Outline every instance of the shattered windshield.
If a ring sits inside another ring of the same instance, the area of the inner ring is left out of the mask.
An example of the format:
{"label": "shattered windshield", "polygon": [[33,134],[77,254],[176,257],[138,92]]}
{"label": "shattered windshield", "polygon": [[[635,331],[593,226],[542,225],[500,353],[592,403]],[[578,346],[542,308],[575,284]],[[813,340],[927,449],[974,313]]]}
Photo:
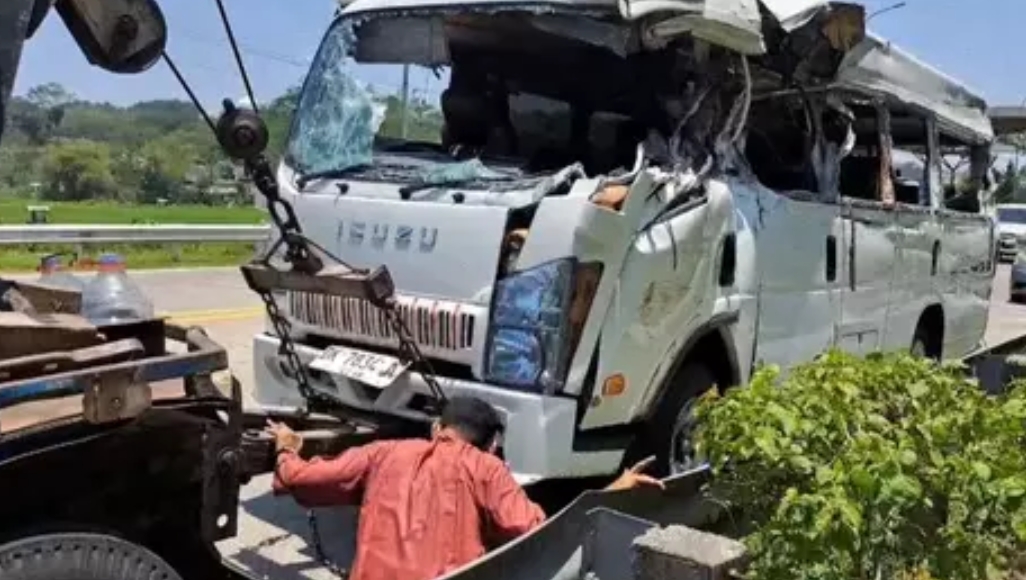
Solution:
{"label": "shattered windshield", "polygon": [[[353,21],[342,19],[334,23],[325,37],[312,65],[296,110],[295,119],[286,150],[286,161],[301,175],[300,180],[321,177],[340,177],[357,173],[363,176],[392,181],[412,181],[423,184],[507,180],[518,173],[489,168],[477,158],[457,159],[440,144],[443,124],[441,109],[438,101],[443,83],[443,70],[410,66],[404,71],[401,65],[359,65],[352,57],[356,40]],[[357,77],[358,69],[362,76],[376,79],[376,84]]]}
{"label": "shattered windshield", "polygon": [[[635,167],[641,142],[654,161],[698,168],[709,166],[709,143],[728,125],[740,124],[742,84],[733,72],[736,58],[724,50],[693,50],[687,40],[658,50],[636,51],[631,26],[592,12],[540,13],[519,9],[481,10],[454,14],[427,12],[413,16],[388,13],[334,21],[321,44],[298,102],[284,160],[298,175],[296,182],[302,190],[310,180],[352,178],[404,184],[404,193],[423,197],[430,190],[448,186],[498,190],[526,189],[535,180],[541,190],[564,191],[564,184],[583,175],[623,174]],[[670,139],[677,130],[683,137]]]}
{"label": "shattered windshield", "polygon": [[300,173],[313,173],[367,165],[372,163],[374,138],[382,126],[387,110],[387,104],[375,99],[373,94],[352,75],[352,59],[350,54],[355,38],[351,22],[338,22],[334,24],[325,37],[312,65],[297,106],[296,114],[286,151],[286,158]]}

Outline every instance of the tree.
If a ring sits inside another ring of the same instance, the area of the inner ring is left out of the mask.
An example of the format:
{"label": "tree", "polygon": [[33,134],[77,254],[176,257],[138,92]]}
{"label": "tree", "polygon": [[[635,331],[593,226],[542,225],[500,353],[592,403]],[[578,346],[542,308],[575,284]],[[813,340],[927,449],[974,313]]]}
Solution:
{"label": "tree", "polygon": [[1014,557],[1026,552],[1026,385],[1020,381],[1002,396],[988,396],[957,362],[943,365],[905,354],[857,358],[835,350],[780,377],[779,369],[768,367],[756,372],[748,387],[729,390],[722,398],[713,390],[698,404],[698,447],[713,467],[712,494],[743,518],[753,558],[745,577],[753,580],[783,578],[798,580],[908,578],[959,580],[1005,578]]}
{"label": "tree", "polygon": [[175,202],[181,201],[185,196],[186,178],[197,162],[197,151],[185,136],[179,133],[175,133],[164,138],[148,143],[140,154],[140,180],[137,200],[144,203],[156,203],[160,198]]}
{"label": "tree", "polygon": [[[443,118],[440,110],[423,99],[413,99],[408,103],[406,125],[407,132],[405,138],[412,141],[420,141],[436,143],[441,142],[441,130],[443,123]],[[385,118],[377,134],[395,138],[402,138],[402,124],[403,106],[400,98],[392,95],[383,98],[386,109]]]}
{"label": "tree", "polygon": [[12,99],[12,107],[11,116],[12,124],[19,130],[34,144],[41,145],[47,142],[64,119],[66,106],[75,100],[75,96],[58,83],[48,83],[31,88],[23,99]]}
{"label": "tree", "polygon": [[1012,160],[1007,163],[1005,171],[995,170],[995,174],[997,179],[997,184],[993,194],[994,203],[1007,203],[1015,201],[1016,195],[1020,188],[1020,180],[1021,176]]}
{"label": "tree", "polygon": [[43,198],[48,199],[66,201],[81,201],[95,199],[108,199],[116,196],[117,190],[111,170],[111,159],[109,147],[103,144],[87,141],[70,141],[47,146],[43,172]]}
{"label": "tree", "polygon": [[269,132],[269,139],[268,154],[275,161],[284,151],[286,141],[290,128],[293,115],[298,103],[301,88],[298,84],[288,88],[284,94],[275,99],[262,111],[263,117]]}
{"label": "tree", "polygon": [[74,94],[58,83],[46,83],[31,88],[27,91],[25,99],[30,103],[42,109],[47,110],[65,106],[75,101],[76,98]]}

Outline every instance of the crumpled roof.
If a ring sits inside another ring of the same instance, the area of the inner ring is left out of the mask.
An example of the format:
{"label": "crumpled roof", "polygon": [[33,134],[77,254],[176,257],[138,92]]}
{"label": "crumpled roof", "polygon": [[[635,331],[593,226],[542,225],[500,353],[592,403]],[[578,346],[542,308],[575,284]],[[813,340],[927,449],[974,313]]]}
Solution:
{"label": "crumpled roof", "polygon": [[819,10],[828,5],[828,0],[759,0],[765,9],[772,14],[785,30],[790,31],[804,24]]}
{"label": "crumpled roof", "polygon": [[714,44],[720,45],[745,54],[754,55],[765,53],[766,49],[762,34],[762,23],[760,6],[773,16],[784,30],[789,32],[803,25],[830,3],[826,0],[618,0],[618,7],[625,19],[633,20],[655,13],[679,13],[655,25],[651,31],[658,36],[672,36],[687,32]]}
{"label": "crumpled roof", "polygon": [[[762,36],[761,6],[776,18],[784,30],[790,31],[804,24],[820,10],[830,3],[826,0],[544,0],[546,4],[579,7],[617,7],[625,19],[634,20],[656,12],[680,14],[655,25],[655,33],[671,35],[688,32],[707,41],[750,55],[763,54],[766,49]],[[492,5],[509,8],[510,0],[340,0],[344,15],[381,10],[406,10],[422,8],[451,9],[473,5],[480,7]],[[530,0],[521,0],[525,6],[539,4]]]}
{"label": "crumpled roof", "polygon": [[994,135],[985,100],[962,83],[929,66],[892,44],[876,36],[868,35],[861,43],[848,52],[838,70],[835,81],[838,85],[884,95],[932,112],[936,115],[940,128],[951,135],[975,142],[988,142],[994,139]]}

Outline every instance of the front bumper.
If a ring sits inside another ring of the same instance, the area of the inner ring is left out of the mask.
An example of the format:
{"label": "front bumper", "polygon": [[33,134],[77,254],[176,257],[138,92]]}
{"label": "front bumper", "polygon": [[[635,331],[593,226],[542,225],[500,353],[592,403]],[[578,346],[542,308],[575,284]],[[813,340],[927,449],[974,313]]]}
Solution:
{"label": "front bumper", "polygon": [[[478,397],[490,403],[504,415],[506,427],[503,444],[503,453],[514,474],[522,484],[545,479],[565,477],[581,477],[613,474],[623,459],[623,450],[609,450],[578,452],[573,449],[576,428],[577,400],[564,397],[545,396],[496,387],[473,381],[437,377],[441,386],[448,396],[465,395]],[[366,414],[377,414],[383,418],[430,419],[418,409],[418,400],[431,393],[419,373],[408,372],[386,389],[378,389],[350,381],[333,382],[327,377],[311,375],[312,386],[329,391],[346,406]],[[305,401],[282,369],[278,337],[260,333],[254,340],[254,400],[265,410],[283,412],[305,407]],[[320,349],[298,343],[297,348],[300,359],[307,365],[320,353]]]}

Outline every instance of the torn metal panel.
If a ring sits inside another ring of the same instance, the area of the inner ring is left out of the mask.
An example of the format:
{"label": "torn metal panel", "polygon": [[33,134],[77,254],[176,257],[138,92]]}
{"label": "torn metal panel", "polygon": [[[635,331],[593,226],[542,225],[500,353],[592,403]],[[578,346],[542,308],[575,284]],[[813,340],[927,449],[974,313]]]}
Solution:
{"label": "torn metal panel", "polygon": [[[789,32],[807,24],[829,4],[824,0],[548,0],[544,2],[496,0],[355,0],[343,3],[339,14],[347,16],[387,11],[405,13],[420,11],[446,12],[453,11],[522,10],[542,14],[570,9],[611,11],[616,9],[625,20],[635,21],[654,14],[661,15],[643,31],[644,41],[650,46],[659,46],[676,37],[686,34],[746,55],[758,55],[766,52],[761,9],[765,9],[785,31]],[[621,35],[597,30],[577,30],[574,36],[586,41],[609,47],[622,54],[625,49]],[[544,26],[558,26],[557,22],[548,22]]]}
{"label": "torn metal panel", "polygon": [[608,10],[616,8],[616,0],[547,0],[543,2],[498,0],[354,0],[340,3],[345,7],[338,13],[343,16],[388,11],[406,12],[411,11],[454,12],[470,10],[489,11],[487,10],[504,11],[516,10],[519,4],[524,11],[540,13],[549,13],[560,8],[597,9]]}
{"label": "torn metal panel", "polygon": [[809,22],[815,15],[819,11],[830,4],[827,0],[759,0],[761,5],[769,12],[785,31],[789,32]]}
{"label": "torn metal panel", "polygon": [[541,30],[586,42],[593,45],[607,48],[622,57],[627,54],[631,34],[628,28],[618,24],[582,18],[560,14],[540,15],[530,21],[533,26]]}
{"label": "torn metal panel", "polygon": [[963,85],[920,61],[884,40],[870,35],[846,55],[836,75],[836,81],[840,86],[860,91],[888,96],[934,113],[937,117],[939,129],[944,133],[972,142],[991,142],[994,137],[984,100]]}
{"label": "torn metal panel", "polygon": [[660,39],[668,39],[688,33],[707,42],[735,50],[745,55],[755,55],[764,53],[766,49],[762,36],[759,6],[757,0],[619,0],[620,13],[626,20],[636,20],[651,14],[666,12],[682,14],[658,22],[645,31],[646,41],[649,45],[657,45]]}

